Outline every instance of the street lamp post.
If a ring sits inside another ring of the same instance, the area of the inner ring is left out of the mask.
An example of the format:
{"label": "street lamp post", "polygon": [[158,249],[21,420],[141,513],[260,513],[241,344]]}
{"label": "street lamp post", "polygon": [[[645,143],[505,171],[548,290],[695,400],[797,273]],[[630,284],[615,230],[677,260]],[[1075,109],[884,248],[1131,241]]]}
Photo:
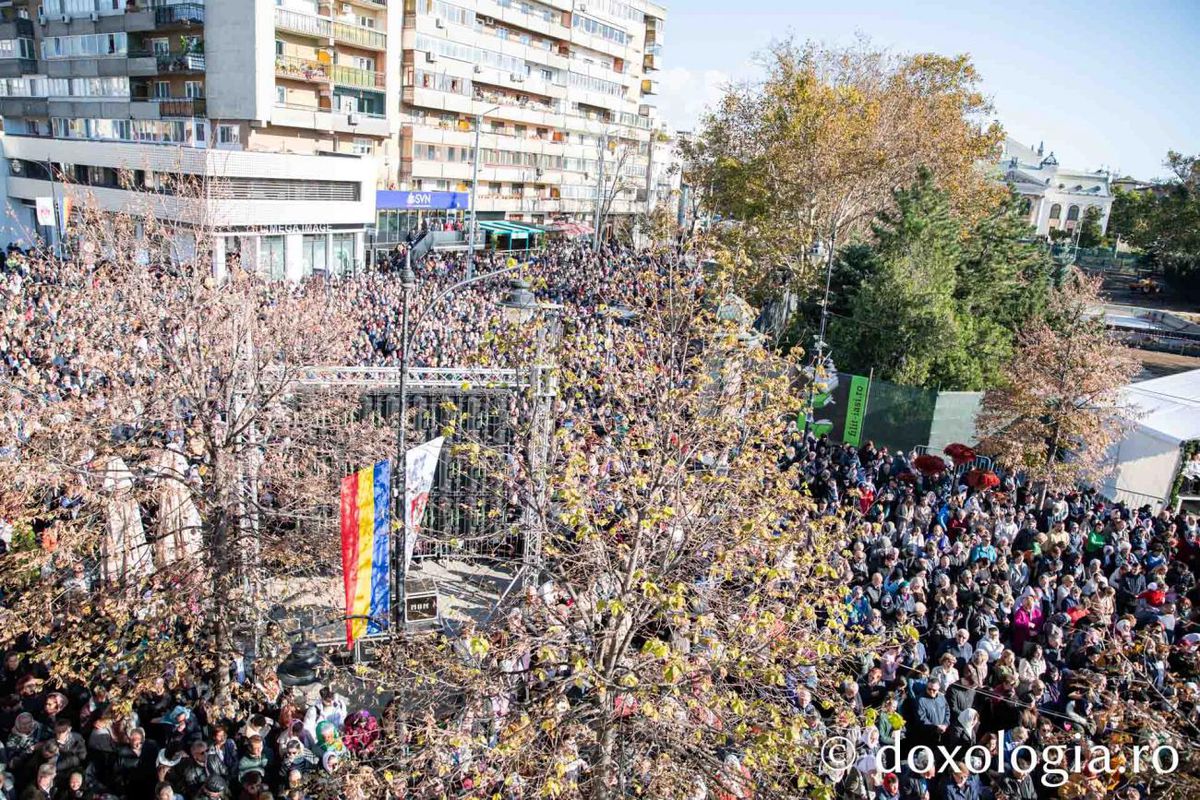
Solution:
{"label": "street lamp post", "polygon": [[467,270],[467,277],[471,278],[474,274],[475,258],[475,246],[477,222],[476,200],[477,196],[481,129],[484,115],[499,110],[501,106],[494,106],[493,108],[477,113],[475,117],[475,131],[470,202],[471,218],[469,230],[469,244]]}
{"label": "street lamp post", "polygon": [[816,341],[816,351],[813,359],[808,394],[808,402],[806,412],[804,434],[806,439],[814,418],[813,403],[815,399],[815,390],[818,370],[824,368],[824,353],[826,346],[826,334],[829,315],[829,306],[832,271],[836,250],[836,226],[831,231],[826,263],[826,280],[824,296],[821,303],[822,307],[819,334]]}
{"label": "street lamp post", "polygon": [[[522,269],[523,264],[515,264],[481,275],[468,277],[454,284],[435,296],[421,312],[410,329],[408,322],[409,293],[416,287],[416,278],[411,268],[411,256],[406,256],[405,268],[401,275],[402,315],[400,375],[399,381],[400,409],[397,424],[397,448],[393,471],[394,506],[399,522],[399,537],[392,544],[393,595],[397,600],[393,615],[394,633],[402,630],[405,618],[404,606],[406,601],[407,553],[406,452],[407,382],[412,340],[429,317],[430,311],[449,295],[466,286]],[[507,295],[500,305],[506,309],[524,314],[533,312],[537,307],[536,298],[525,281],[512,280]]]}

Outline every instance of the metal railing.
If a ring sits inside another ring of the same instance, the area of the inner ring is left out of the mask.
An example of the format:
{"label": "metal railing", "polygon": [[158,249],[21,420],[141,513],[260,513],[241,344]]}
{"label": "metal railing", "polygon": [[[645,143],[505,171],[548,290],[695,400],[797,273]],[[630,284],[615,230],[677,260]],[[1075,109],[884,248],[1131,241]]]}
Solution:
{"label": "metal railing", "polygon": [[329,82],[331,65],[313,60],[290,56],[277,56],[275,60],[275,68],[276,74],[285,77],[316,82]]}
{"label": "metal railing", "polygon": [[158,100],[160,117],[203,117],[207,115],[205,98],[164,98]]}
{"label": "metal railing", "polygon": [[332,37],[332,24],[331,20],[283,8],[275,8],[275,23],[277,28],[317,37],[328,38]]}
{"label": "metal railing", "polygon": [[372,29],[340,22],[333,22],[333,38],[338,40],[368,48],[382,50],[386,49],[387,38],[385,34]]}
{"label": "metal railing", "polygon": [[339,64],[334,64],[332,72],[333,82],[340,85],[373,89],[384,89],[386,84],[385,73],[376,71],[366,70]]}
{"label": "metal railing", "polygon": [[205,6],[201,3],[178,3],[155,8],[155,23],[159,26],[174,24],[203,24],[205,20]]}
{"label": "metal railing", "polygon": [[206,71],[206,60],[204,54],[187,53],[189,54],[158,54],[156,58],[158,72],[164,72]]}

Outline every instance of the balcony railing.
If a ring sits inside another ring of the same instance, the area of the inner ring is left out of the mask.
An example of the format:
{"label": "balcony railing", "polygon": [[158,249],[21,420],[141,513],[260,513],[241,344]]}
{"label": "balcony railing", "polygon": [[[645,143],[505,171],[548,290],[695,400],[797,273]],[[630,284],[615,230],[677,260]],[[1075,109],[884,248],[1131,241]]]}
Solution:
{"label": "balcony railing", "polygon": [[386,84],[385,73],[361,69],[344,65],[333,65],[333,82],[340,85],[371,89],[384,89]]}
{"label": "balcony railing", "polygon": [[159,26],[178,24],[203,24],[205,20],[205,6],[201,3],[177,3],[169,5],[155,7],[155,23]]}
{"label": "balcony railing", "polygon": [[145,102],[157,104],[160,117],[203,117],[207,116],[206,103],[206,98],[181,98],[148,96],[135,94],[130,99],[134,102]]}
{"label": "balcony railing", "polygon": [[275,62],[276,74],[283,77],[327,84],[330,80],[330,69],[331,65],[312,60],[289,56],[277,56]]}
{"label": "balcony railing", "polygon": [[369,28],[338,22],[333,22],[333,37],[337,40],[360,46],[368,49],[385,50],[387,39],[386,34]]}
{"label": "balcony railing", "polygon": [[330,38],[332,34],[332,24],[331,20],[282,8],[275,8],[275,23],[277,28],[307,35],[323,38]]}
{"label": "balcony railing", "polygon": [[190,54],[157,54],[157,68],[160,73],[171,72],[201,72],[206,70],[206,60],[203,54],[188,53]]}
{"label": "balcony railing", "polygon": [[160,117],[205,117],[207,114],[205,98],[167,98],[159,101]]}

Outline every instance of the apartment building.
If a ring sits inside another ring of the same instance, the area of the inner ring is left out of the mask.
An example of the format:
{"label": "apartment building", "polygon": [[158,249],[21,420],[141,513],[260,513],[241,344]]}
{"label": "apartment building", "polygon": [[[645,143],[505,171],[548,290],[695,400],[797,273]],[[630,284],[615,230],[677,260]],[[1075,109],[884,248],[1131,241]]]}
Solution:
{"label": "apartment building", "polygon": [[169,194],[174,175],[194,176],[212,186],[203,202],[163,199],[157,212],[217,228],[210,246],[218,272],[233,260],[278,277],[351,270],[363,265],[367,229],[374,223],[375,189],[393,182],[398,166],[400,8],[381,0],[0,0],[0,115],[4,118],[2,179],[10,207],[9,240],[30,242],[35,234],[54,239],[54,229],[39,226],[34,211],[37,199],[86,192],[105,208],[121,209],[138,200],[131,191]]}
{"label": "apartment building", "polygon": [[652,99],[658,88],[653,75],[660,66],[665,8],[646,0],[404,0],[402,43],[402,131],[398,180],[401,198],[420,197],[422,204],[380,209],[380,236],[396,235],[428,218],[465,217],[473,179],[477,177],[478,219],[536,223],[576,222],[590,227],[598,204],[613,218],[645,211],[653,193],[650,184],[659,141]]}

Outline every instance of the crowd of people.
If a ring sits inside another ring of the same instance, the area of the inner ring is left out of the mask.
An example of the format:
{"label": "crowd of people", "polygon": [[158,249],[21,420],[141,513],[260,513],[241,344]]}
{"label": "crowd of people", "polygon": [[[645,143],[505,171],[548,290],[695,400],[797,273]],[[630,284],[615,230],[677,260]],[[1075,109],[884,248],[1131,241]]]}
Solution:
{"label": "crowd of people", "polygon": [[[1064,797],[1146,799],[1150,770],[1143,762],[1139,776],[1128,762],[1130,745],[1157,746],[1168,729],[1185,731],[1184,752],[1200,733],[1200,687],[1197,667],[1200,627],[1194,609],[1200,542],[1200,524],[1194,515],[1109,502],[1090,491],[1040,493],[1009,475],[996,487],[977,491],[964,484],[962,469],[922,476],[911,455],[867,444],[859,448],[809,436],[790,442],[783,463],[826,509],[850,510],[855,520],[838,565],[847,586],[846,603],[851,623],[866,633],[890,633],[902,643],[884,650],[844,687],[845,699],[871,723],[855,731],[855,765],[835,774],[842,797],[863,800],[966,800]],[[991,769],[941,769],[922,748],[967,749],[978,745],[992,754]],[[802,684],[794,701],[822,729],[839,732]],[[1083,768],[1071,757],[1056,764],[1030,758],[1022,744],[1042,755],[1053,746],[1081,747]],[[1111,770],[1089,767],[1091,746],[1111,748]],[[884,753],[896,744],[901,763]],[[1172,762],[1164,753],[1161,766],[1169,772]]]}
{"label": "crowd of people", "polygon": [[[1045,494],[1002,472],[1001,486],[979,490],[961,484],[962,474],[951,467],[928,476],[913,468],[913,455],[867,444],[858,448],[799,432],[786,443],[780,466],[811,492],[820,513],[844,515],[848,533],[833,564],[845,581],[847,615],[853,627],[900,642],[881,651],[842,687],[842,703],[855,709],[858,724],[847,729],[834,705],[815,696],[816,675],[789,676],[789,699],[815,732],[852,737],[855,757],[829,772],[839,796],[856,800],[1031,800],[1063,796],[1046,764],[1024,761],[1015,748],[1102,743],[1120,752],[1130,742],[1146,742],[1163,719],[1200,737],[1200,628],[1195,611],[1200,525],[1195,516],[1114,504],[1088,491]],[[376,746],[399,731],[384,709],[358,707],[326,685],[312,695],[281,685],[275,673],[236,663],[232,669],[242,712],[232,718],[211,707],[211,687],[202,675],[182,671],[165,676],[131,703],[110,703],[121,675],[92,684],[56,682],[28,639],[6,653],[0,671],[1,800],[89,798],[248,800],[320,797],[342,761],[370,758]],[[603,352],[610,316],[599,311],[635,305],[646,275],[661,277],[679,264],[675,254],[655,256],[623,248],[565,245],[536,253],[524,272],[541,300],[555,304],[564,330],[593,352]],[[412,341],[413,366],[483,365],[504,361],[502,296],[507,277],[473,284],[441,300]],[[363,318],[354,358],[364,366],[398,366],[404,296],[396,258],[392,266],[341,281],[335,300]],[[5,369],[47,371],[51,391],[83,392],[89,375],[57,369],[58,350],[70,346],[11,317],[0,344]],[[425,313],[439,294],[467,273],[464,256],[435,253],[414,266],[418,281],[408,296],[410,321]],[[898,742],[901,755],[918,747],[981,747],[996,757],[993,770],[945,769],[918,758],[888,770],[886,751]],[[1115,771],[1071,770],[1066,782],[1077,797],[1148,799],[1143,778]],[[63,586],[86,593],[93,580],[73,565]],[[755,796],[749,771],[735,794],[713,790],[712,798]],[[505,255],[488,255],[476,268],[482,274],[505,266]],[[577,773],[585,764],[576,751],[567,761]],[[603,396],[586,399],[603,416]],[[37,301],[53,309],[56,299],[48,293]],[[402,779],[388,792],[405,797]]]}

